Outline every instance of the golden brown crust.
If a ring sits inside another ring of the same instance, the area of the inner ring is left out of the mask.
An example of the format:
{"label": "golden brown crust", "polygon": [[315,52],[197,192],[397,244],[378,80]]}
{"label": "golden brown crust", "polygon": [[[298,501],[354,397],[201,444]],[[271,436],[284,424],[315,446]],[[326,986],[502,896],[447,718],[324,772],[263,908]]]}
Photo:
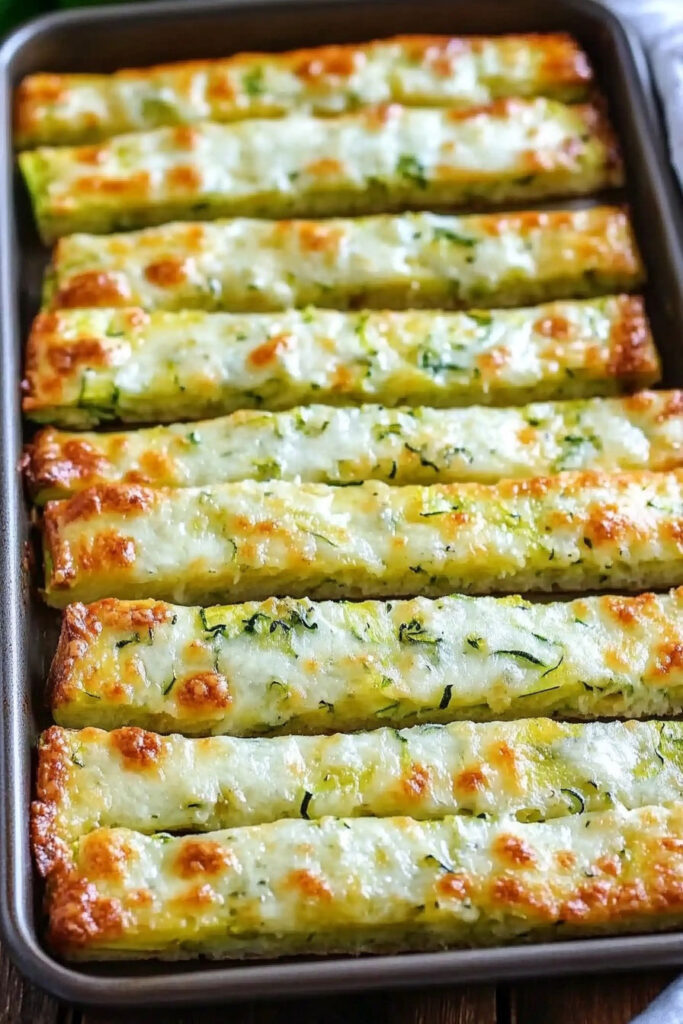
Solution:
{"label": "golden brown crust", "polygon": [[77,565],[85,569],[105,571],[124,568],[134,563],[136,556],[134,539],[111,529],[103,529],[91,538],[83,538],[73,547],[63,536],[63,527],[76,521],[86,521],[107,513],[124,514],[129,517],[144,513],[155,500],[155,492],[137,485],[123,484],[118,486],[106,485],[81,492],[67,501],[51,501],[46,504],[43,525],[45,549],[51,563],[51,570],[48,574],[50,585],[59,588],[66,586],[74,577]]}
{"label": "golden brown crust", "polygon": [[42,734],[38,750],[38,762],[36,778],[36,799],[31,806],[31,843],[36,864],[41,875],[45,877],[53,873],[67,870],[71,857],[68,847],[58,834],[58,809],[63,800],[67,789],[68,777],[71,768],[70,751],[64,731],[54,726]]}
{"label": "golden brown crust", "polygon": [[173,618],[173,608],[165,603],[153,600],[122,602],[110,597],[88,605],[78,602],[68,605],[63,614],[59,639],[48,677],[48,689],[53,710],[71,699],[71,680],[76,660],[86,656],[90,642],[98,637],[103,628],[116,629],[124,632],[152,628],[157,625],[167,622]]}
{"label": "golden brown crust", "polygon": [[608,365],[608,372],[626,382],[635,382],[645,374],[658,375],[661,370],[656,352],[653,346],[643,301],[641,297],[624,295],[619,297],[620,316],[613,325],[610,338],[610,347],[611,353]]}
{"label": "golden brown crust", "polygon": [[58,517],[62,525],[78,522],[84,522],[108,513],[120,514],[131,516],[144,513],[155,503],[155,491],[138,485],[103,485],[85,490],[62,503],[49,502],[47,508]]}
{"label": "golden brown crust", "polygon": [[66,876],[50,886],[49,902],[50,914],[48,940],[55,949],[87,947],[90,943],[116,939],[123,933],[128,917],[119,899],[100,896],[94,884],[76,877]]}
{"label": "golden brown crust", "polygon": [[90,641],[98,636],[103,627],[103,620],[99,617],[97,605],[90,606],[80,603],[72,603],[65,610],[62,617],[60,634],[56,650],[48,676],[48,688],[53,709],[70,700],[72,691],[70,683],[76,661],[86,655]]}
{"label": "golden brown crust", "polygon": [[22,463],[24,477],[30,494],[34,495],[43,490],[51,491],[56,488],[71,489],[76,481],[94,484],[105,475],[110,464],[107,458],[88,441],[74,437],[64,441],[59,439],[59,433],[51,426],[38,431],[32,443],[26,446]]}

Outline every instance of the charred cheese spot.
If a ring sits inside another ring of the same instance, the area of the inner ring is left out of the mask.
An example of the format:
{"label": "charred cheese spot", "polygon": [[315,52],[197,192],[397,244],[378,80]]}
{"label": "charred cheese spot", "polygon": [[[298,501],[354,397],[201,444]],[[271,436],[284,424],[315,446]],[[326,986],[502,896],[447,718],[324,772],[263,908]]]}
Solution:
{"label": "charred cheese spot", "polygon": [[136,770],[145,770],[158,765],[162,757],[163,739],[157,734],[134,727],[125,727],[113,731],[110,735],[111,745],[121,754],[124,768]]}
{"label": "charred cheese spot", "polygon": [[131,287],[124,275],[105,271],[87,271],[67,278],[65,283],[59,287],[54,304],[59,307],[65,308],[114,306],[124,306],[131,298]]}
{"label": "charred cheese spot", "polygon": [[585,532],[591,543],[597,546],[605,544],[609,544],[639,535],[641,531],[636,523],[627,516],[619,512],[616,506],[610,505],[599,505],[591,511],[586,523]]}
{"label": "charred cheese spot", "polygon": [[74,183],[73,189],[75,194],[102,194],[106,196],[120,196],[134,198],[145,198],[150,192],[150,174],[146,171],[131,172],[125,177],[117,178],[93,175],[80,178]]}
{"label": "charred cheese spot", "polygon": [[318,875],[307,869],[300,869],[290,872],[287,878],[287,886],[295,891],[308,901],[328,903],[332,901],[332,892],[326,881]]}
{"label": "charred cheese spot", "polygon": [[314,252],[326,254],[331,257],[337,253],[344,233],[342,227],[323,222],[307,221],[280,221],[275,230],[285,235],[293,234],[300,249],[304,252]]}
{"label": "charred cheese spot", "polygon": [[402,108],[396,104],[392,103],[384,103],[368,107],[363,113],[364,123],[372,130],[378,130],[388,123],[393,119],[399,118],[402,112]]}
{"label": "charred cheese spot", "polygon": [[62,374],[69,374],[78,366],[104,367],[111,363],[111,355],[109,350],[99,338],[81,338],[70,343],[61,342],[58,346],[50,346],[46,351],[48,363],[57,371]]}
{"label": "charred cheese spot", "polygon": [[517,116],[524,107],[524,103],[515,98],[501,97],[486,104],[462,109],[454,108],[448,110],[447,115],[450,120],[457,121],[465,121],[477,119],[487,115],[496,117]]}
{"label": "charred cheese spot", "polygon": [[438,880],[436,884],[436,889],[440,896],[449,898],[453,898],[463,900],[467,898],[471,890],[471,884],[469,879],[466,875],[449,872],[442,875]]}
{"label": "charred cheese spot", "polygon": [[648,616],[655,613],[657,608],[657,597],[652,592],[630,597],[618,597],[608,596],[604,598],[604,607],[608,615],[624,626],[630,626],[640,621],[646,620]]}
{"label": "charred cheese spot", "polygon": [[160,451],[146,450],[140,456],[139,464],[140,468],[136,470],[129,470],[124,478],[124,482],[152,483],[157,482],[163,482],[169,479],[173,471],[174,464],[172,459],[166,454]]}
{"label": "charred cheese spot", "polygon": [[552,920],[555,916],[556,907],[551,900],[550,895],[543,886],[539,886],[535,889],[524,884],[519,878],[508,875],[495,877],[491,885],[492,901],[501,905],[520,908],[525,907],[530,909],[542,920]]}
{"label": "charred cheese spot", "polygon": [[659,645],[656,649],[654,667],[648,671],[647,675],[651,677],[662,677],[679,672],[683,667],[683,642],[677,641],[671,643]]}
{"label": "charred cheese spot", "polygon": [[679,518],[663,524],[663,533],[677,544],[683,543],[683,518]]}
{"label": "charred cheese spot", "polygon": [[409,772],[402,777],[401,782],[401,791],[410,799],[420,799],[429,787],[430,781],[430,774],[428,769],[417,763],[413,763],[410,768]]}
{"label": "charred cheese spot", "polygon": [[[502,497],[509,497],[528,496],[532,498],[543,499],[556,484],[552,477],[535,477],[530,479],[516,480],[502,480],[498,486]],[[577,474],[577,481],[584,481],[588,484],[592,481],[588,474]]]}
{"label": "charred cheese spot", "polygon": [[138,854],[129,846],[124,837],[116,832],[105,829],[97,829],[82,838],[80,848],[80,863],[86,875],[90,878],[108,880],[119,880],[125,877],[126,867]]}
{"label": "charred cheese spot", "polygon": [[319,159],[308,164],[305,168],[305,172],[315,177],[333,177],[341,175],[344,171],[344,164],[337,159],[328,157]]}
{"label": "charred cheese spot", "polygon": [[597,859],[595,863],[596,867],[603,873],[616,877],[620,874],[620,863],[617,857],[605,855]]}
{"label": "charred cheese spot", "polygon": [[[152,600],[135,602],[131,601],[121,601],[111,598],[105,598],[86,607],[99,632],[103,628],[119,630],[123,633],[133,629],[153,627],[169,621],[174,615],[173,607],[162,602]],[[70,610],[80,606],[72,605],[67,610],[67,615]]]}
{"label": "charred cheese spot", "polygon": [[193,150],[198,143],[199,135],[196,129],[190,125],[183,124],[175,127],[172,134],[174,145],[180,149]]}
{"label": "charred cheese spot", "polygon": [[304,81],[315,82],[325,78],[339,79],[351,76],[356,68],[364,59],[363,51],[353,47],[332,45],[325,47],[319,47],[307,52],[302,50],[294,68],[295,74]]}
{"label": "charred cheese spot", "polygon": [[510,350],[504,346],[500,346],[496,348],[484,353],[477,357],[477,364],[484,375],[494,377],[501,372],[510,360],[511,356]]}
{"label": "charred cheese spot", "polygon": [[663,422],[671,418],[675,419],[683,414],[683,390],[674,390],[669,392],[665,406],[657,416],[657,422]]}
{"label": "charred cheese spot", "polygon": [[493,845],[493,853],[501,859],[516,867],[527,867],[536,864],[536,857],[532,848],[519,836],[510,834],[498,836]]}
{"label": "charred cheese spot", "polygon": [[180,877],[187,879],[200,875],[217,875],[229,869],[234,869],[236,865],[230,850],[209,839],[191,839],[183,843],[174,864],[175,873]]}
{"label": "charred cheese spot", "polygon": [[207,882],[206,884],[193,886],[175,898],[173,902],[185,908],[192,908],[200,910],[216,902],[220,902],[220,896]]}
{"label": "charred cheese spot", "polygon": [[229,74],[218,70],[213,70],[209,77],[207,89],[207,98],[219,104],[230,104],[235,99],[237,92],[234,84]]}
{"label": "charred cheese spot", "polygon": [[228,682],[223,675],[213,672],[206,672],[188,677],[178,682],[173,690],[177,703],[190,711],[198,713],[209,710],[219,710],[228,707],[232,701]]}
{"label": "charred cheese spot", "polygon": [[275,362],[280,355],[292,347],[294,340],[292,336],[288,334],[282,333],[269,338],[250,352],[247,358],[247,364],[259,369],[264,368]]}
{"label": "charred cheese spot", "polygon": [[129,908],[147,908],[153,905],[154,899],[150,889],[139,888],[132,891],[125,899],[125,906]]}
{"label": "charred cheese spot", "polygon": [[463,770],[453,779],[453,786],[455,794],[461,793],[471,795],[481,791],[488,787],[488,781],[484,765],[476,765]]}
{"label": "charred cheese spot", "polygon": [[109,151],[107,147],[101,146],[84,146],[77,149],[75,154],[76,160],[80,163],[96,165],[100,165],[106,161]]}
{"label": "charred cheese spot", "polygon": [[147,265],[144,272],[147,280],[155,286],[163,288],[174,288],[186,281],[189,275],[190,265],[188,259],[169,258],[162,260],[156,261]]}
{"label": "charred cheese spot", "polygon": [[548,338],[565,341],[571,338],[574,334],[574,329],[571,323],[566,317],[558,315],[547,315],[535,321],[533,328],[534,332]]}
{"label": "charred cheese spot", "polygon": [[168,187],[175,191],[192,193],[198,191],[202,185],[203,179],[201,172],[196,166],[189,165],[171,167],[166,173],[165,178]]}

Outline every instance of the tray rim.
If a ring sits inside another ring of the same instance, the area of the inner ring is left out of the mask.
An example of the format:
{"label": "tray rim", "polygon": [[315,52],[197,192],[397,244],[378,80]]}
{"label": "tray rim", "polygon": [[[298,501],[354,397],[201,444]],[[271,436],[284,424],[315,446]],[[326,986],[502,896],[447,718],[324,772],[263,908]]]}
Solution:
{"label": "tray rim", "polygon": [[[18,403],[19,358],[14,339],[19,329],[16,315],[17,269],[13,258],[16,242],[11,135],[11,99],[8,76],[13,57],[38,34],[83,23],[94,25],[112,20],[138,21],[191,12],[184,0],[162,0],[158,2],[63,11],[33,19],[12,32],[0,48],[0,142],[11,157],[0,163],[0,250],[0,577],[5,583],[0,620],[0,709],[4,719],[0,733],[0,791],[7,795],[0,809],[0,927],[5,947],[16,965],[31,981],[58,998],[81,1004],[115,1007],[145,1006],[178,1007],[207,1003],[415,986],[577,973],[683,963],[683,931],[480,949],[380,956],[357,959],[333,957],[277,963],[240,962],[208,969],[202,965],[173,974],[146,975],[130,972],[131,961],[122,961],[118,977],[88,974],[55,960],[38,940],[19,869],[28,850],[14,819],[27,806],[26,795],[31,782],[30,764],[22,751],[21,688],[11,684],[21,679],[24,654],[21,643],[20,606],[27,599],[22,582],[23,554],[16,541],[21,536],[22,494],[16,462],[21,443]],[[666,143],[651,89],[648,65],[638,38],[613,14],[593,0],[560,0],[563,7],[596,18],[611,35],[621,62],[629,71],[631,98],[650,130],[649,173],[660,179],[667,216],[663,226],[668,248],[683,260],[677,188],[672,169],[661,164],[667,157]],[[202,0],[192,5],[193,13],[266,6],[272,0]],[[316,5],[317,0],[286,0],[287,6],[299,12]],[[363,0],[324,0],[325,6],[357,4]],[[373,0],[373,5],[390,7],[393,0]]]}

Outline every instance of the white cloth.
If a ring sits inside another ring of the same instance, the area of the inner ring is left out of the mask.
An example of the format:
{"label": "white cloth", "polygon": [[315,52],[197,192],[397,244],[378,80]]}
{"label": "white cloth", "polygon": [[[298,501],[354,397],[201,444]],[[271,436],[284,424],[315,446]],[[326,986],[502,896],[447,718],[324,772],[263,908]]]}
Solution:
{"label": "white cloth", "polygon": [[655,83],[663,105],[671,155],[680,183],[683,188],[683,0],[602,0],[612,11],[636,29],[647,51]]}

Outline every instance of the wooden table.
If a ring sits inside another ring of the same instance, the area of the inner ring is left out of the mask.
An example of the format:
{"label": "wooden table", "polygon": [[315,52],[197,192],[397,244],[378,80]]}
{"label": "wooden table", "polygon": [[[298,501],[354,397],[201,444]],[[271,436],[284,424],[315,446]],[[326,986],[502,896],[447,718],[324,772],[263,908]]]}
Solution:
{"label": "wooden table", "polygon": [[678,973],[673,970],[645,973],[527,981],[512,985],[475,985],[426,991],[420,990],[300,1000],[238,1004],[220,1008],[154,1013],[129,1011],[119,1014],[102,1011],[83,1011],[60,1004],[23,980],[0,949],[0,1024],[227,1024],[284,1024],[294,1020],[299,1024],[486,1024],[626,1024],[656,996]]}

